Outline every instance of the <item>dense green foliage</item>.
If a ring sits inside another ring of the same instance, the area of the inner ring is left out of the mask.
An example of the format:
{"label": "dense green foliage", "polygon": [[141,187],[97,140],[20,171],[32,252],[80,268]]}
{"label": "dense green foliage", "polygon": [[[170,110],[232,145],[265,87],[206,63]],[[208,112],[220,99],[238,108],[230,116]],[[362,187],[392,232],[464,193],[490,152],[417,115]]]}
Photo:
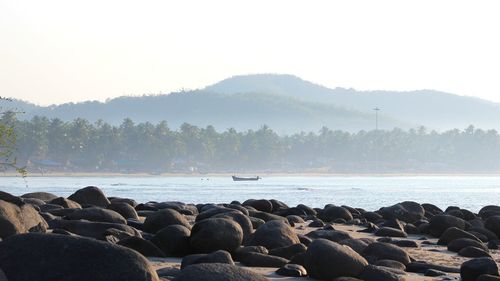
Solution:
{"label": "dense green foliage", "polygon": [[80,118],[70,122],[36,116],[31,121],[15,120],[15,116],[10,115],[11,120],[4,120],[15,125],[19,150],[18,160],[32,169],[71,171],[129,172],[187,172],[196,170],[202,172],[255,172],[259,171],[290,172],[441,172],[459,171],[464,172],[489,171],[500,171],[500,137],[496,131],[476,129],[471,126],[464,130],[457,129],[439,133],[434,131],[428,132],[423,128],[405,131],[400,129],[363,131],[352,133],[324,128],[317,132],[280,136],[266,126],[259,129],[240,132],[233,129],[218,133],[212,126],[201,128],[185,123],[177,130],[170,130],[166,122],[136,124],[130,119],[126,119],[117,127],[101,121],[93,123]]}

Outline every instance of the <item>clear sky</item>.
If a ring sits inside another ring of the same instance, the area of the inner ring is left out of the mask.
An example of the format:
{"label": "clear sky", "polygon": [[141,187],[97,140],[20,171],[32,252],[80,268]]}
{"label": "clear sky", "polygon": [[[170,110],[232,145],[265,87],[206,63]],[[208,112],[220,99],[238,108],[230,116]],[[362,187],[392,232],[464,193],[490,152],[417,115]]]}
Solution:
{"label": "clear sky", "polygon": [[492,100],[500,103],[500,1],[420,0],[416,1],[386,0],[372,1],[294,1],[290,0],[212,1],[154,1],[0,0],[0,95],[27,100],[43,105],[73,101],[98,100],[124,95],[137,95],[203,87],[233,75],[260,73],[288,73],[330,87],[350,87],[362,90],[400,90],[433,89]]}

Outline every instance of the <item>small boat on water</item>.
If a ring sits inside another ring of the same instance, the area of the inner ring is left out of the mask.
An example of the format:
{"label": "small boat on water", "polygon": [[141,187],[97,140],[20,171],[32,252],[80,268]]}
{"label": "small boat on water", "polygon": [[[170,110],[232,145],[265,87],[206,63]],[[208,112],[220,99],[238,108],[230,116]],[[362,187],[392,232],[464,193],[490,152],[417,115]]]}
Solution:
{"label": "small boat on water", "polygon": [[233,181],[256,181],[262,178],[258,177],[260,176],[254,177],[242,177],[232,176]]}

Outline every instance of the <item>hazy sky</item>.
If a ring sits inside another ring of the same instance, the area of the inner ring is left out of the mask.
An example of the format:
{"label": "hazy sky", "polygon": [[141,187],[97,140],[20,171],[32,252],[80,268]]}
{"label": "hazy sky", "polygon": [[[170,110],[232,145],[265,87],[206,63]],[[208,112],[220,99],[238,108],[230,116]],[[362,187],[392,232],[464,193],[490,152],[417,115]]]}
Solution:
{"label": "hazy sky", "polygon": [[500,1],[419,0],[415,1],[290,1],[256,1],[205,1],[106,1],[0,0],[0,95],[27,100],[44,105],[71,101],[98,100],[124,95],[137,95],[203,87],[233,75],[259,73],[288,73],[330,87],[350,87],[369,90],[378,89],[394,90],[435,89],[463,95],[475,96],[500,102]]}

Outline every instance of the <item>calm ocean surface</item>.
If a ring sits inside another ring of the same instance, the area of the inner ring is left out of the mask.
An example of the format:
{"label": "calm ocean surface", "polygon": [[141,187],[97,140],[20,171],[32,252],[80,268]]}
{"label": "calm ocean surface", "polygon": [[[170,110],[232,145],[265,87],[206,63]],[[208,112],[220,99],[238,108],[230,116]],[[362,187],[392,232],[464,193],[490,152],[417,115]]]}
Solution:
{"label": "calm ocean surface", "polygon": [[188,203],[224,203],[236,200],[243,201],[250,198],[278,199],[292,206],[302,203],[314,207],[321,207],[329,203],[359,207],[372,210],[406,200],[416,201],[420,203],[432,203],[442,208],[452,205],[477,211],[483,206],[493,204],[500,204],[500,176],[431,176],[397,177],[290,177],[268,177],[256,182],[233,182],[230,177],[71,177],[29,177],[25,180],[17,177],[0,177],[0,190],[19,195],[29,192],[42,191],[50,192],[62,196],[68,196],[78,189],[92,184],[103,189],[106,195],[132,198],[139,202],[156,201],[180,201]]}

